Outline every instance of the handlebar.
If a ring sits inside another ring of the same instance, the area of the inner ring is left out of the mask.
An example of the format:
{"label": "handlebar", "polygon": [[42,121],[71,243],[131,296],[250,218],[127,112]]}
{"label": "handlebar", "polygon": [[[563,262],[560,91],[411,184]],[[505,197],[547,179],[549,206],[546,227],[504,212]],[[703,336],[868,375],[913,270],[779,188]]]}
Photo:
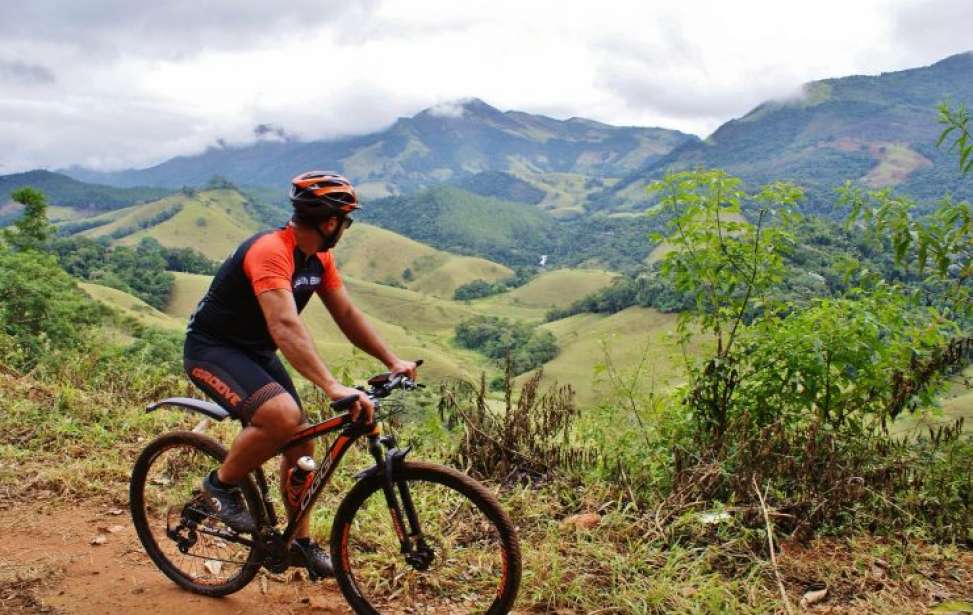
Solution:
{"label": "handlebar", "polygon": [[[393,374],[389,372],[383,374],[379,374],[369,379],[370,389],[359,388],[373,401],[386,397],[396,389],[413,390],[422,386],[403,374]],[[356,394],[347,396],[331,403],[330,406],[334,412],[348,411],[360,396]],[[419,359],[415,361],[417,367],[423,365],[423,360]]]}

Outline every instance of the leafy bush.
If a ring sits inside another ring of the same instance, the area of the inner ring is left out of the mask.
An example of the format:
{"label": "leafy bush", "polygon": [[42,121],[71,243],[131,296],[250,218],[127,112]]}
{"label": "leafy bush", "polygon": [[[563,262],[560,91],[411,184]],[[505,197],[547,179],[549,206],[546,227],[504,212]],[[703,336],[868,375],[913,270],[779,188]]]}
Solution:
{"label": "leafy bush", "polygon": [[102,320],[107,312],[77,288],[75,281],[62,270],[53,256],[31,250],[15,252],[0,244],[0,331],[9,339],[3,361],[18,369],[30,369],[48,352],[80,346],[88,329]]}
{"label": "leafy bush", "polygon": [[[934,511],[923,504],[943,494],[926,486],[932,469],[914,465],[918,459],[952,455],[960,444],[958,427],[933,442],[915,445],[893,441],[883,428],[903,410],[931,405],[946,372],[973,359],[973,343],[958,338],[962,326],[948,316],[963,313],[958,303],[943,311],[924,304],[922,293],[909,293],[899,284],[884,282],[864,269],[852,274],[859,286],[836,298],[820,298],[802,306],[773,295],[791,267],[784,255],[793,252],[793,206],[800,194],[792,187],[775,183],[752,197],[739,190],[739,181],[715,170],[674,174],[654,186],[662,192],[660,212],[669,216],[667,241],[677,248],[662,261],[661,271],[677,289],[694,297],[692,307],[679,318],[683,342],[702,334],[712,337],[713,354],[687,361],[689,380],[676,395],[687,420],[682,434],[674,437],[675,476],[667,507],[715,500],[762,506],[758,492],[768,488],[777,509],[787,513],[780,525],[793,533],[813,532],[829,526],[857,525],[855,511],[885,530],[920,521],[929,524],[940,538],[966,540],[973,501],[951,496],[952,507]],[[755,223],[730,218],[744,200],[752,200],[758,209]],[[899,222],[910,236],[936,235],[935,225],[921,229]],[[911,518],[903,521],[900,511],[908,509]]]}
{"label": "leafy bush", "polygon": [[76,237],[55,239],[49,247],[66,271],[73,276],[131,293],[157,308],[162,309],[167,303],[175,280],[170,271],[176,271],[212,275],[217,270],[217,264],[195,250],[188,248],[173,249],[163,247],[154,238],[145,238],[134,247],[120,246],[109,246],[105,241]]}

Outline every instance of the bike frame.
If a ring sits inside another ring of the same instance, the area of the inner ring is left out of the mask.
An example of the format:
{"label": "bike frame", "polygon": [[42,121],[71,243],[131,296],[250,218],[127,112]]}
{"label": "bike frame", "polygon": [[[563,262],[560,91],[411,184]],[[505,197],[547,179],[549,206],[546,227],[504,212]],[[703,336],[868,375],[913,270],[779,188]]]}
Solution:
{"label": "bike frame", "polygon": [[[357,439],[366,435],[377,440],[378,436],[378,427],[370,428],[358,422],[353,421],[350,414],[346,412],[309,426],[292,436],[277,452],[281,453],[300,444],[320,438],[328,434],[341,430],[341,432],[328,448],[318,465],[313,480],[302,496],[299,508],[291,516],[282,536],[286,545],[291,542],[300,523],[313,507],[322,490],[329,482],[335,470],[345,454]],[[269,493],[264,493],[264,501],[269,510],[273,508],[269,501]]]}
{"label": "bike frame", "polygon": [[[364,436],[368,438],[368,448],[376,465],[358,474],[359,479],[378,474],[385,476],[383,488],[385,499],[390,511],[393,528],[399,540],[402,554],[410,554],[413,550],[413,540],[421,541],[421,528],[407,484],[403,482],[395,484],[391,477],[394,468],[405,456],[408,450],[394,449],[394,440],[390,437],[380,439],[380,430],[377,424],[367,425],[353,419],[348,411],[307,427],[293,435],[277,452],[282,453],[290,448],[340,430],[339,434],[329,447],[319,463],[312,482],[301,497],[299,508],[291,514],[287,525],[280,537],[284,548],[290,545],[301,522],[313,508],[324,487],[326,487],[345,454],[356,440]],[[270,495],[270,488],[262,471],[258,469],[255,473],[267,521],[276,534],[277,518]],[[357,395],[335,403],[338,406],[356,401]],[[391,448],[384,456],[380,442]],[[380,405],[377,399],[372,397],[377,411]]]}

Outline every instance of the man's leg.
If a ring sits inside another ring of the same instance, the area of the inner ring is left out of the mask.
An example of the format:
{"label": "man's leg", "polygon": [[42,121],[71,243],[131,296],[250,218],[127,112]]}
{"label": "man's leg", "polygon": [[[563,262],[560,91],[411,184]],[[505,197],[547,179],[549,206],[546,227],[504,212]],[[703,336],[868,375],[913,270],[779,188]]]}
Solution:
{"label": "man's leg", "polygon": [[229,484],[238,484],[251,472],[275,455],[277,451],[303,424],[302,413],[293,397],[288,393],[282,392],[260,405],[253,414],[249,424],[244,428],[234,441],[224,462],[217,472],[217,477],[221,482]]}

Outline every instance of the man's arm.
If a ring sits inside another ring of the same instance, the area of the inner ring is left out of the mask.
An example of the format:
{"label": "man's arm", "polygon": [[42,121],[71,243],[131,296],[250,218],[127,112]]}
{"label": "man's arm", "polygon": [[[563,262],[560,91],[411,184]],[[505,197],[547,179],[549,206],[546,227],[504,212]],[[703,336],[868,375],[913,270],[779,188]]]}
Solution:
{"label": "man's arm", "polygon": [[354,345],[383,363],[392,372],[405,374],[412,379],[416,379],[416,364],[411,361],[404,361],[398,358],[388,347],[372,326],[364,315],[351,301],[344,286],[336,288],[325,289],[320,294],[321,298],[335,322],[343,333]]}
{"label": "man's arm", "polygon": [[[322,389],[333,400],[361,393],[355,389],[343,385],[336,380],[318,354],[311,338],[298,314],[292,292],[283,288],[260,293],[257,298],[267,323],[270,334],[290,364],[303,376]],[[371,415],[371,404],[363,394],[359,396]],[[357,404],[352,413],[357,416]]]}

